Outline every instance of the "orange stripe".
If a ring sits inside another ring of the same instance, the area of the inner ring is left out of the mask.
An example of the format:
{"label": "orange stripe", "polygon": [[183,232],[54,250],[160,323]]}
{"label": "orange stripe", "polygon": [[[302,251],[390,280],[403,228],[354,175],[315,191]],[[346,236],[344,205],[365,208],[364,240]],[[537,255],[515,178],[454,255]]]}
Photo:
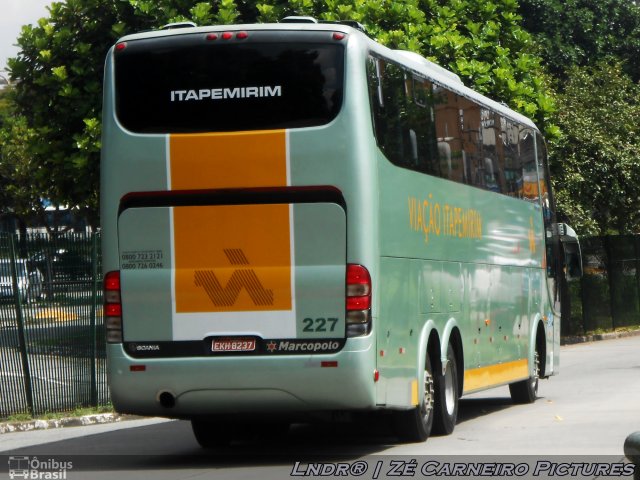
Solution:
{"label": "orange stripe", "polygon": [[191,135],[170,135],[171,185],[172,190],[246,187],[287,186],[286,153],[285,131],[230,133]]}
{"label": "orange stripe", "polygon": [[[177,207],[173,208],[176,312],[180,313],[201,312],[291,310],[291,261],[289,205],[239,205],[226,206]],[[171,135],[170,140],[170,160],[171,188],[175,190],[275,186],[287,186],[286,139],[284,131],[190,135]]]}
{"label": "orange stripe", "polygon": [[464,393],[468,393],[474,391],[493,386],[510,383],[518,380],[522,380],[529,377],[528,363],[527,359],[521,359],[515,361],[473,369],[465,371],[464,378]]}

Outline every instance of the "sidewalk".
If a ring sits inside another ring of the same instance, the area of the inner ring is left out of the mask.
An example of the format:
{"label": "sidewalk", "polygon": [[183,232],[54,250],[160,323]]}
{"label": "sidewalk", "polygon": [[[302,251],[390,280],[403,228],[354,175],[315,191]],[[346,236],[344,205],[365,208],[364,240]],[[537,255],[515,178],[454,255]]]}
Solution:
{"label": "sidewalk", "polygon": [[36,419],[28,421],[6,422],[0,424],[0,434],[18,432],[23,432],[35,430],[42,430],[69,427],[83,426],[113,423],[130,420],[142,419],[143,417],[131,415],[122,415],[115,413],[101,413],[81,416],[77,417],[68,417],[48,420],[42,419]]}
{"label": "sidewalk", "polygon": [[581,336],[570,336],[561,338],[561,345],[570,345],[589,342],[607,340],[629,337],[636,336],[640,335],[640,329],[636,330],[614,332],[610,332],[599,334],[593,334]]}

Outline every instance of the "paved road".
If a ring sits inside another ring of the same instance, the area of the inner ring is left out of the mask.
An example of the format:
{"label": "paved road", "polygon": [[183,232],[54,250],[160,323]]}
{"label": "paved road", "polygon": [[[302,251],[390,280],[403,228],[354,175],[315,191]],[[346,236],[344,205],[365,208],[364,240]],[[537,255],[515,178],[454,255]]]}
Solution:
{"label": "paved road", "polygon": [[[157,478],[161,479],[206,478],[288,478],[296,461],[308,462],[321,456],[324,460],[339,461],[350,457],[375,455],[386,460],[411,456],[424,459],[436,455],[534,455],[540,457],[555,455],[609,455],[608,461],[621,461],[624,437],[640,428],[640,337],[621,339],[563,347],[561,358],[561,375],[541,383],[538,401],[533,405],[515,406],[509,401],[507,388],[503,388],[472,396],[461,401],[460,420],[453,434],[447,437],[433,437],[424,443],[399,445],[387,430],[370,426],[359,429],[352,425],[294,426],[287,437],[276,441],[265,438],[233,446],[223,451],[202,454],[192,436],[187,422],[150,420],[113,425],[0,435],[0,454],[48,456],[76,454],[89,455],[115,455],[90,460],[102,464],[79,476],[67,475],[68,480],[79,478]],[[7,472],[0,463],[0,480]]]}

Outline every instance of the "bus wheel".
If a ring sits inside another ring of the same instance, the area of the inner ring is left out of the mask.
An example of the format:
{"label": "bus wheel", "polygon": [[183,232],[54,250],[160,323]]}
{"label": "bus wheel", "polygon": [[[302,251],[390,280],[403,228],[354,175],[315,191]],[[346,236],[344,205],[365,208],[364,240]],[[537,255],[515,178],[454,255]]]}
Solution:
{"label": "bus wheel", "polygon": [[193,433],[199,445],[204,448],[222,448],[230,445],[231,441],[231,437],[228,426],[227,424],[210,420],[192,419],[191,422]]}
{"label": "bus wheel", "polygon": [[528,379],[518,382],[509,385],[510,394],[514,403],[519,404],[526,404],[535,402],[538,389],[540,364],[537,350],[534,355],[535,368],[534,369],[534,375]]}
{"label": "bus wheel", "polygon": [[453,432],[457,420],[459,392],[458,391],[458,370],[454,350],[450,342],[447,349],[447,363],[445,371],[443,375],[436,375],[435,380],[435,404],[434,433],[447,435]]}
{"label": "bus wheel", "polygon": [[434,382],[433,371],[428,353],[425,362],[425,367],[423,375],[424,389],[424,394],[421,402],[416,408],[406,411],[400,411],[394,412],[394,424],[397,436],[403,441],[412,442],[423,442],[428,438],[432,430],[434,415],[433,416],[434,396]]}

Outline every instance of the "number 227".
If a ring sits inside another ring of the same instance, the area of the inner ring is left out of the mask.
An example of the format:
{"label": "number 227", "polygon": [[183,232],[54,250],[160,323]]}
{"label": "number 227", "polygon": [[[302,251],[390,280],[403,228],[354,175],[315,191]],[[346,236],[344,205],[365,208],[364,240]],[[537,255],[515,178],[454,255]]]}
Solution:
{"label": "number 227", "polygon": [[304,318],[303,322],[304,326],[303,331],[306,332],[333,332],[335,328],[339,318],[318,318],[314,319],[310,318]]}

